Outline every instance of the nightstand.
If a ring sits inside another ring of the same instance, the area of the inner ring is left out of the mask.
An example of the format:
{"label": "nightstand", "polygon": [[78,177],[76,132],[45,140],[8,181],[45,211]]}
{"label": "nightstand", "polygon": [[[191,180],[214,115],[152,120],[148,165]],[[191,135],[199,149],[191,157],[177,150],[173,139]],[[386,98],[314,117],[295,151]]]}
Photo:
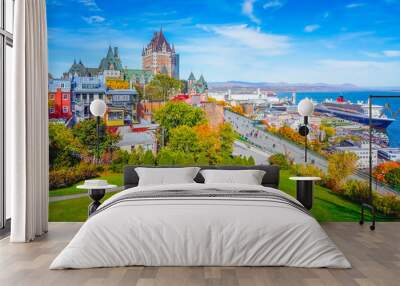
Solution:
{"label": "nightstand", "polygon": [[297,185],[296,192],[296,198],[299,202],[303,204],[303,206],[309,210],[312,208],[313,204],[313,197],[314,181],[318,181],[322,179],[319,177],[291,177],[288,179],[295,181],[296,181]]}
{"label": "nightstand", "polygon": [[101,205],[100,201],[104,196],[107,189],[112,189],[116,187],[116,185],[112,185],[108,184],[106,180],[86,180],[84,184],[82,185],[77,186],[78,189],[87,189],[89,197],[91,198],[93,202],[88,206],[88,216],[89,216]]}

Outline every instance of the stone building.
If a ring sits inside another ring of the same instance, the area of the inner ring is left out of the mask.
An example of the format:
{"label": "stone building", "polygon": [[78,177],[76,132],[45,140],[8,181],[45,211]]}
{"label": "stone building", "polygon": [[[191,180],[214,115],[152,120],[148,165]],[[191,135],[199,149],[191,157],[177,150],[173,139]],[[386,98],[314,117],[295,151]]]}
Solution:
{"label": "stone building", "polygon": [[143,49],[142,54],[142,69],[150,71],[154,74],[166,74],[179,80],[179,55],[175,51],[174,45],[171,46],[166,39],[161,28],[160,31],[154,33],[153,37],[148,45]]}

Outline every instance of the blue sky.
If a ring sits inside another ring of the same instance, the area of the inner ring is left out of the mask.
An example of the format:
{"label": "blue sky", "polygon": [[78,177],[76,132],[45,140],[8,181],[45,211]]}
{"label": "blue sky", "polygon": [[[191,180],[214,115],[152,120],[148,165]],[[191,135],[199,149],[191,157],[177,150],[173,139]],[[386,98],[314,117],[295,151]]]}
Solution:
{"label": "blue sky", "polygon": [[231,80],[303,83],[351,83],[363,86],[400,86],[400,0],[371,0],[367,1],[335,0],[204,0],[198,1],[124,0],[47,0],[49,38],[49,70],[55,76],[59,76],[69,68],[74,59],[81,59],[86,66],[97,67],[101,58],[105,56],[109,45],[119,46],[123,65],[132,68],[141,68],[141,49],[151,39],[153,32],[162,28],[169,42],[174,44],[181,57],[181,77],[186,79],[192,70],[196,75],[203,73],[207,81],[224,81]]}

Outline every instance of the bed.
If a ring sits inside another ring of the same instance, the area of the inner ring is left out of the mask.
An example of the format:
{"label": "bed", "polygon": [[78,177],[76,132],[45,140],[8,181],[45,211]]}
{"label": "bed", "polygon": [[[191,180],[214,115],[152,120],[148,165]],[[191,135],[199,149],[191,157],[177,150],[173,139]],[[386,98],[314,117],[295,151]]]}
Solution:
{"label": "bed", "polygon": [[[192,183],[163,185],[138,186],[139,179],[134,166],[127,166],[124,171],[125,190],[113,196],[103,203],[98,209],[84,224],[72,240],[51,264],[50,269],[110,267],[141,265],[148,266],[272,266],[350,268],[350,263],[327,235],[318,223],[298,201],[277,189],[279,182],[279,168],[272,166],[233,167],[217,167],[221,169],[253,169],[266,171],[260,185],[204,183],[204,179],[199,172]],[[218,168],[216,167],[205,167],[201,170]]]}

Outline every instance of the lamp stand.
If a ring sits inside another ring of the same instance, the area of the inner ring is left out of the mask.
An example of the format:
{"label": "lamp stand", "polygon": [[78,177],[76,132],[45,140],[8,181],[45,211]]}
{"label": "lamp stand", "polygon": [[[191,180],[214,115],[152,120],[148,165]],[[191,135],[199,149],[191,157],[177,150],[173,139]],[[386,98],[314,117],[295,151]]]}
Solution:
{"label": "lamp stand", "polygon": [[97,116],[96,119],[97,126],[96,130],[97,132],[97,136],[96,153],[96,164],[98,165],[100,162],[100,156],[99,152],[100,152],[99,148],[100,142],[100,116]]}

